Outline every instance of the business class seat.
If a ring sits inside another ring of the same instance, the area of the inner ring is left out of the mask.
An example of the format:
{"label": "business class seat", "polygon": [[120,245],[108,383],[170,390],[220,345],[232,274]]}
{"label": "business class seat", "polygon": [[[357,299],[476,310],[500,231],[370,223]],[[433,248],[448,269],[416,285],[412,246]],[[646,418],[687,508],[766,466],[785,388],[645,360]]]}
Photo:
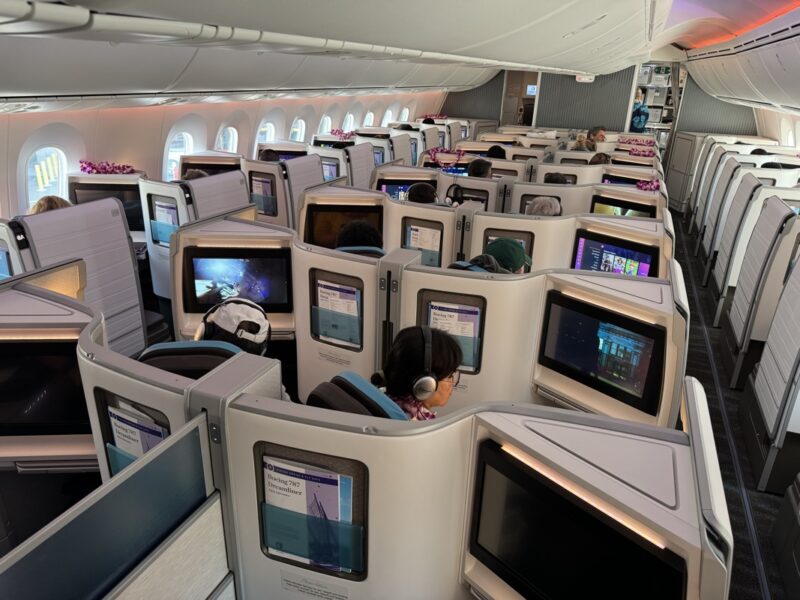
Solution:
{"label": "business class seat", "polygon": [[199,379],[242,350],[231,343],[213,340],[203,340],[201,341],[177,342],[170,342],[155,344],[145,349],[138,358],[139,362],[179,375],[192,379]]}
{"label": "business class seat", "polygon": [[324,382],[318,385],[309,395],[307,404],[311,406],[352,413],[401,420],[408,420],[407,416],[397,404],[368,381],[359,375],[353,372],[346,371],[336,376],[329,382]]}

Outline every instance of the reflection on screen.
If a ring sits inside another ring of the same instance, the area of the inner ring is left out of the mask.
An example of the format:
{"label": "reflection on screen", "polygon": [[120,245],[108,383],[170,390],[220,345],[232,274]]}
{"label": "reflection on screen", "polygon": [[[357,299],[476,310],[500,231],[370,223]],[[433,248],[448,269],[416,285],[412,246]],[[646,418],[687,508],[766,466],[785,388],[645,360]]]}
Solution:
{"label": "reflection on screen", "polygon": [[338,161],[322,161],[322,168],[324,181],[329,181],[335,179],[339,177],[339,166]]}
{"label": "reflection on screen", "polygon": [[643,396],[648,370],[654,347],[653,339],[564,306],[552,303],[545,344],[545,356],[582,374],[619,389],[638,398]]}
{"label": "reflection on screen", "polygon": [[582,237],[578,241],[578,245],[573,268],[583,270],[598,271],[642,277],[646,277],[650,274],[652,255],[625,248],[621,246]]}
{"label": "reflection on screen", "polygon": [[352,348],[361,348],[361,290],[355,287],[323,280],[318,280],[316,284],[316,302],[314,309],[312,328],[312,334],[320,340]]}
{"label": "reflection on screen", "polygon": [[0,342],[0,389],[4,390],[0,396],[0,435],[73,434],[90,432],[88,413],[77,361],[76,340],[59,342]]}
{"label": "reflection on screen", "polygon": [[441,171],[448,174],[462,176],[466,176],[468,171],[468,165],[462,164],[455,164],[457,165],[452,165],[441,168]]}
{"label": "reflection on screen", "polygon": [[279,160],[283,161],[287,161],[301,156],[305,156],[308,154],[304,151],[295,151],[297,152],[289,151],[277,151],[278,153]]}
{"label": "reflection on screen", "polygon": [[8,251],[0,248],[0,280],[8,278],[12,276],[12,271],[11,266],[10,255]]}
{"label": "reflection on screen", "polygon": [[439,131],[438,134],[438,144],[441,148],[445,146],[445,134],[443,131]]}
{"label": "reflection on screen", "polygon": [[577,175],[573,174],[562,174],[566,180],[566,184],[575,185],[577,182]]}
{"label": "reflection on screen", "polygon": [[155,203],[155,219],[157,222],[164,223],[169,225],[178,226],[178,207],[174,204],[156,200]]}
{"label": "reflection on screen", "polygon": [[378,166],[384,163],[384,150],[381,148],[373,148],[374,166]]}
{"label": "reflection on screen", "polygon": [[250,179],[251,199],[261,213],[273,217],[278,215],[277,200],[273,190],[273,179],[270,175],[251,172]]}
{"label": "reflection on screen", "polygon": [[635,186],[641,179],[634,177],[628,177],[609,174],[604,174],[602,178],[604,183],[619,185],[630,185]]}
{"label": "reflection on screen", "polygon": [[406,225],[403,247],[409,249],[420,250],[422,255],[421,260],[421,265],[438,267],[441,263],[440,253],[441,249],[441,240],[442,232],[438,229],[426,227],[414,224]]}
{"label": "reflection on screen", "polygon": [[479,202],[486,206],[489,198],[489,192],[485,190],[478,190],[474,189],[462,188],[462,200],[465,201]]}
{"label": "reflection on screen", "polygon": [[365,220],[382,233],[382,206],[359,207],[350,205],[337,206],[321,205],[309,205],[307,215],[306,239],[309,243],[333,249],[336,249],[336,240],[341,229],[352,221]]}
{"label": "reflection on screen", "polygon": [[195,298],[198,304],[212,306],[229,298],[245,298],[261,305],[276,304],[284,304],[288,302],[288,283],[287,262],[282,258],[259,257],[255,258],[219,258],[193,257],[194,283]]}
{"label": "reflection on screen", "polygon": [[652,215],[644,208],[641,210],[630,208],[613,204],[611,201],[605,202],[598,201],[594,203],[591,213],[608,215],[634,217],[651,217]]}
{"label": "reflection on screen", "polygon": [[462,139],[465,138],[467,138],[468,134],[468,127],[464,126],[462,126],[461,129],[461,135]]}
{"label": "reflection on screen", "polygon": [[381,191],[387,193],[391,198],[403,201],[407,199],[407,193],[412,184],[382,184],[380,190]]}
{"label": "reflection on screen", "polygon": [[141,199],[138,185],[130,186],[112,186],[105,184],[96,187],[89,184],[73,184],[71,191],[75,204],[80,204],[111,197],[117,198],[122,202],[129,231],[145,231]]}
{"label": "reflection on screen", "polygon": [[463,353],[463,362],[459,370],[466,372],[475,372],[477,369],[480,341],[481,309],[475,306],[438,302],[431,302],[428,306],[428,325],[433,328],[440,329],[455,337]]}

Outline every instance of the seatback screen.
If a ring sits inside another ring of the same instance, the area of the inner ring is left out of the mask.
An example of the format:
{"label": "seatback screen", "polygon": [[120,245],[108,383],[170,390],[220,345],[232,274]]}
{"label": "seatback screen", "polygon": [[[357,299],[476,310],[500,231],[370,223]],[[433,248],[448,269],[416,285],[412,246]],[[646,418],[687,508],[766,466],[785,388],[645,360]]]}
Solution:
{"label": "seatback screen", "polygon": [[412,180],[390,179],[380,179],[377,183],[377,189],[387,194],[393,199],[404,201],[407,199],[407,193],[409,188],[414,184],[420,182],[430,183],[435,189],[437,185],[437,179],[425,180]]}
{"label": "seatback screen", "polygon": [[0,280],[2,280],[10,277],[14,274],[11,266],[11,260],[9,251],[0,247]]}
{"label": "seatback screen", "polygon": [[441,267],[441,254],[442,246],[443,224],[439,222],[405,217],[402,221],[403,235],[403,248],[421,250],[421,264],[427,266]]}
{"label": "seatback screen", "polygon": [[265,215],[273,217],[278,216],[278,211],[275,180],[275,176],[271,174],[252,171],[249,174],[251,200],[257,207],[259,212]]}
{"label": "seatback screen", "polygon": [[335,159],[322,158],[322,165],[323,177],[325,181],[329,181],[335,179],[339,177],[339,161]]}
{"label": "seatback screen", "polygon": [[576,269],[621,274],[642,277],[657,277],[659,250],[657,246],[650,246],[596,233],[580,228],[576,233],[576,238],[572,262],[572,268]]}
{"label": "seatback screen", "polygon": [[383,148],[373,148],[374,166],[378,166],[384,163],[384,152]]}
{"label": "seatback screen", "polygon": [[566,296],[552,289],[548,294],[539,357],[540,363],[652,416],[658,415],[664,367],[665,328],[636,320]]}
{"label": "seatback screen", "polygon": [[184,250],[184,270],[183,274],[184,310],[188,313],[202,313],[222,301],[231,298],[242,298],[257,303],[268,312],[277,313],[292,312],[291,250],[287,248],[266,249],[262,248],[237,248],[189,247]]}
{"label": "seatback screen", "polygon": [[617,216],[656,218],[656,207],[653,205],[642,204],[596,195],[592,198],[591,212],[595,214],[600,214]]}
{"label": "seatback screen", "polygon": [[144,231],[145,229],[140,193],[138,185],[120,185],[93,183],[74,183],[70,185],[70,200],[76,204],[80,204],[111,197],[115,197],[122,202],[127,223],[130,231]]}
{"label": "seatback screen", "polygon": [[336,248],[336,239],[342,228],[352,221],[365,220],[382,233],[383,211],[383,206],[341,205],[329,205],[309,204],[307,207],[305,229],[305,242],[332,249]]}
{"label": "seatback screen", "polygon": [[181,166],[181,178],[183,178],[189,170],[196,169],[204,171],[207,175],[212,176],[240,169],[240,165],[238,162],[234,163],[197,162],[192,161],[190,162],[183,162]]}

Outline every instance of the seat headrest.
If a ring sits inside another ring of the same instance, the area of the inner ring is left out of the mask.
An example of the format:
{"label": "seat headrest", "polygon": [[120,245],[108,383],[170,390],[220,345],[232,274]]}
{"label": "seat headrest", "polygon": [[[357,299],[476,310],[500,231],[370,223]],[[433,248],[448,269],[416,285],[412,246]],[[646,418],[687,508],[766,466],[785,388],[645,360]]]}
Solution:
{"label": "seat headrest", "polygon": [[363,405],[372,415],[387,418],[402,420],[409,420],[408,417],[398,405],[365,378],[351,371],[345,371],[334,377],[330,382],[340,388]]}
{"label": "seat headrest", "polygon": [[344,246],[336,248],[336,250],[349,253],[365,256],[376,258],[382,258],[386,253],[382,248],[366,246]]}
{"label": "seat headrest", "polygon": [[155,344],[144,350],[138,358],[139,362],[179,375],[197,380],[242,350],[236,346],[227,342],[212,340],[204,340],[202,341],[180,342],[170,342]]}
{"label": "seat headrest", "polygon": [[323,382],[314,388],[308,398],[306,404],[310,406],[357,414],[368,415],[372,414],[363,404],[341,388],[330,382]]}

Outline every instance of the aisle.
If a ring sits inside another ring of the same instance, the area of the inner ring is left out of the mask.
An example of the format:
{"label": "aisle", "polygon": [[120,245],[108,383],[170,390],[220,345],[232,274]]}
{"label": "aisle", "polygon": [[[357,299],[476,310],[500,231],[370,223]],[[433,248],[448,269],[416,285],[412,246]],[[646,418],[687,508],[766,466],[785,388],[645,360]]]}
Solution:
{"label": "aisle", "polygon": [[693,238],[685,235],[681,215],[673,213],[676,231],[675,256],[683,269],[689,300],[691,319],[687,374],[696,377],[704,386],[708,401],[734,537],[734,556],[730,600],[768,599],[784,600],[785,594],[770,541],[771,529],[781,501],[781,497],[755,491],[755,483],[746,453],[738,418],[738,403],[742,393],[727,388],[729,378],[719,357],[720,330],[710,327],[713,317],[714,303],[709,289],[699,285],[704,267],[699,259],[692,256]]}

